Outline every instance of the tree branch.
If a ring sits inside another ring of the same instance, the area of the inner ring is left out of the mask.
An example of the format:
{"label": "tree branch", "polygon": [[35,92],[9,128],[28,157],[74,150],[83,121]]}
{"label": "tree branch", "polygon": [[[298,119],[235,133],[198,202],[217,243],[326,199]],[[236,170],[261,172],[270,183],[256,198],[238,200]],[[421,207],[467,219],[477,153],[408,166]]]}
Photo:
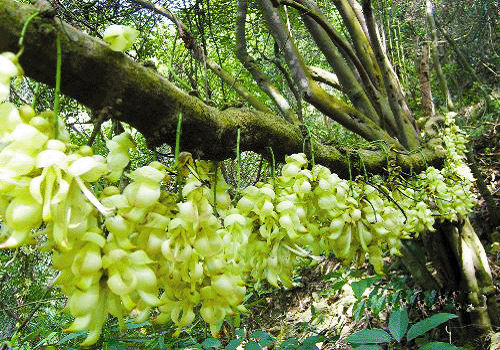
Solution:
{"label": "tree branch", "polygon": [[[151,145],[175,144],[177,116],[179,111],[183,113],[181,149],[204,159],[222,160],[234,156],[237,128],[241,129],[240,150],[250,150],[267,156],[269,146],[278,160],[283,160],[285,155],[302,151],[303,141],[300,130],[275,115],[246,109],[232,108],[222,111],[207,105],[200,100],[185,93],[157,73],[134,62],[124,54],[111,51],[103,42],[63,23],[62,34],[62,73],[61,92],[94,110],[101,110],[107,106],[113,106],[114,119],[128,123],[142,133]],[[35,17],[28,27],[25,39],[25,49],[20,61],[27,76],[51,86],[55,85],[56,50],[55,43],[57,27],[61,21],[43,17]],[[332,146],[314,143],[313,147],[316,162],[325,165],[342,177],[349,177],[349,162],[344,154],[351,153],[351,169],[353,176],[364,171],[352,160],[356,158],[362,160],[368,172],[383,173],[387,163],[388,152],[377,148],[364,150],[338,149]],[[0,51],[18,51],[18,39],[25,20],[37,10],[33,6],[19,3],[13,0],[2,0],[0,7]],[[430,165],[440,167],[445,155],[444,151],[425,148],[417,152],[406,154],[396,153],[396,158],[404,170],[420,171]],[[115,103],[120,98],[122,103]]]}
{"label": "tree branch", "polygon": [[248,54],[245,31],[247,12],[247,0],[238,0],[238,9],[236,21],[236,55],[243,65],[251,74],[255,81],[264,92],[268,95],[278,108],[283,115],[288,121],[298,125],[299,121],[288,101],[276,87],[271,83],[271,79],[265,74],[258,69],[256,61]]}
{"label": "tree branch", "polygon": [[170,19],[177,27],[179,34],[183,41],[185,46],[191,53],[193,57],[205,65],[230,86],[253,107],[258,110],[264,112],[271,112],[269,109],[247,90],[232,76],[214,61],[205,56],[203,49],[198,44],[192,34],[184,23],[178,19],[175,15],[166,9],[153,4],[146,0],[129,0]]}
{"label": "tree branch", "polygon": [[330,72],[318,67],[312,66],[308,66],[309,71],[313,80],[326,84],[334,88],[335,89],[342,91],[342,87],[341,86],[338,78],[336,74]]}
{"label": "tree branch", "polygon": [[389,103],[397,124],[400,138],[402,143],[409,149],[414,150],[420,146],[420,138],[417,132],[413,118],[405,108],[404,103],[400,103],[402,96],[402,92],[398,81],[393,77],[393,73],[386,56],[382,48],[377,34],[375,21],[372,10],[371,0],[363,0],[362,6],[377,62],[381,70]]}
{"label": "tree branch", "polygon": [[329,94],[318,85],[310,76],[302,57],[284,27],[278,12],[270,0],[260,0],[259,3],[265,19],[271,33],[284,52],[286,61],[304,99],[315,107],[321,112],[327,116],[338,122],[348,129],[358,134],[369,141],[381,140],[402,150],[403,148],[400,143],[390,135],[365,114],[350,106],[334,96]]}
{"label": "tree branch", "polygon": [[382,126],[393,136],[397,136],[398,131],[393,113],[388,106],[387,96],[381,93],[374,85],[370,79],[363,66],[348,43],[339,35],[335,31],[327,22],[315,2],[310,0],[300,0],[302,5],[295,2],[297,9],[301,9],[301,15],[305,25],[308,30],[330,65],[338,75],[343,90],[349,97],[354,106],[378,124]]}

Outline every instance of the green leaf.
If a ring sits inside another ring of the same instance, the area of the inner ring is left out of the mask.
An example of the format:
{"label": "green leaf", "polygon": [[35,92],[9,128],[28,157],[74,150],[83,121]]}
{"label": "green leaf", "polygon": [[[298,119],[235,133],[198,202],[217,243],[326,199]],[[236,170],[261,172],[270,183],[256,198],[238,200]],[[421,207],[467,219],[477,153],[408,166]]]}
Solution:
{"label": "green leaf", "polygon": [[316,336],[311,336],[305,339],[302,343],[298,348],[298,349],[303,350],[318,350],[318,348],[316,345],[316,343],[323,341],[325,337],[321,335],[314,335]]}
{"label": "green leaf", "polygon": [[374,276],[372,277],[366,278],[356,282],[354,282],[351,284],[354,294],[357,299],[361,298],[366,289],[374,283],[381,279],[381,277],[379,276]]}
{"label": "green leaf", "polygon": [[258,343],[254,341],[251,341],[247,343],[244,348],[246,350],[261,350],[262,348]]}
{"label": "green leaf", "polygon": [[371,297],[371,305],[373,314],[376,316],[377,316],[384,307],[386,302],[386,297],[383,295],[376,295]]}
{"label": "green leaf", "polygon": [[389,331],[396,341],[400,342],[407,330],[408,324],[408,314],[406,309],[402,309],[393,312],[390,317],[388,327]]}
{"label": "green leaf", "polygon": [[134,329],[145,328],[151,325],[151,323],[150,322],[146,322],[138,323],[130,322],[132,323],[127,323],[126,322],[125,327],[130,330]]}
{"label": "green leaf", "polygon": [[85,333],[81,332],[77,333],[71,333],[67,335],[60,340],[58,344],[62,344],[70,341],[74,339],[85,335]]}
{"label": "green leaf", "polygon": [[222,345],[221,341],[217,339],[213,338],[208,338],[204,340],[201,345],[203,348],[204,349],[217,349],[221,347]]}
{"label": "green leaf", "polygon": [[359,300],[355,303],[355,304],[353,308],[353,315],[356,322],[359,322],[363,316],[364,315],[365,305],[366,304],[365,301]]}
{"label": "green leaf", "polygon": [[238,328],[239,329],[235,329],[235,333],[238,338],[243,338],[245,335],[245,331],[244,329]]}
{"label": "green leaf", "polygon": [[264,347],[267,346],[274,344],[275,340],[274,338],[273,338],[267,333],[263,331],[259,330],[256,330],[250,337],[250,338],[257,339],[260,346]]}
{"label": "green leaf", "polygon": [[240,313],[236,313],[234,316],[234,327],[240,327],[241,325],[241,318]]}
{"label": "green leaf", "polygon": [[360,345],[355,347],[354,349],[357,350],[382,350],[382,347],[378,345],[374,344],[363,344],[365,345]]}
{"label": "green leaf", "polygon": [[442,342],[431,342],[425,344],[418,349],[423,350],[454,350],[459,349],[459,348],[451,344]]}
{"label": "green leaf", "polygon": [[238,348],[242,342],[243,340],[243,338],[237,338],[239,339],[234,339],[229,342],[225,349],[228,350],[234,350]]}
{"label": "green leaf", "polygon": [[290,339],[286,339],[280,346],[279,349],[284,350],[293,350],[297,349],[299,345],[299,341],[295,338],[288,338]]}
{"label": "green leaf", "polygon": [[114,340],[110,341],[108,348],[110,350],[125,350],[126,348],[124,344],[120,341],[119,341]]}
{"label": "green leaf", "polygon": [[387,343],[392,341],[391,337],[388,333],[381,329],[373,329],[371,330],[362,330],[350,335],[347,339],[348,342],[356,344],[366,344],[383,343]]}
{"label": "green leaf", "polygon": [[394,307],[399,303],[401,296],[400,297],[401,292],[400,291],[396,291],[388,296],[388,301],[393,304],[393,308]]}
{"label": "green leaf", "polygon": [[302,344],[315,344],[319,342],[324,341],[324,338],[326,338],[322,335],[313,335],[315,336],[311,336],[305,339]]}
{"label": "green leaf", "polygon": [[39,328],[34,331],[30,333],[25,337],[23,338],[22,342],[28,342],[39,336],[40,334],[43,330],[43,328]]}
{"label": "green leaf", "polygon": [[458,316],[448,313],[439,313],[418,322],[409,329],[407,336],[407,340],[409,341],[417,337],[422,335],[428,331],[435,328],[441,324],[451,319],[457,318]]}
{"label": "green leaf", "polygon": [[332,291],[338,291],[342,289],[342,287],[347,283],[343,280],[339,280],[341,281],[337,281],[331,288]]}

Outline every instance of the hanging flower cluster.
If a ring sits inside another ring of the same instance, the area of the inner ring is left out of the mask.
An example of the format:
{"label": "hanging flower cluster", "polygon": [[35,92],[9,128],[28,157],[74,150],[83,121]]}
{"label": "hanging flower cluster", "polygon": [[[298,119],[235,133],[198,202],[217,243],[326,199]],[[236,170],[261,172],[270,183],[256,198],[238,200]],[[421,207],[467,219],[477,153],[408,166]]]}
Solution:
{"label": "hanging flower cluster", "polygon": [[[56,282],[68,297],[68,309],[75,319],[66,331],[90,331],[82,346],[97,342],[108,314],[115,316],[123,327],[124,318],[133,311],[143,321],[155,310],[157,322],[174,322],[180,330],[192,323],[198,313],[209,325],[212,332],[217,333],[226,316],[246,310],[243,304],[246,284],[266,281],[274,286],[291,287],[293,271],[299,257],[312,257],[330,253],[347,262],[362,261],[367,257],[378,273],[383,273],[383,257],[386,253],[398,255],[402,240],[432,228],[435,220],[456,220],[467,215],[473,204],[470,189],[472,179],[463,160],[465,139],[449,116],[442,135],[450,154],[443,170],[430,167],[424,172],[389,187],[380,178],[344,180],[321,165],[309,166],[305,154],[288,155],[281,176],[244,188],[237,203],[232,202],[225,182],[216,164],[185,157],[177,175],[183,178],[178,193],[170,193],[163,188],[170,181],[165,166],[156,161],[125,174],[131,181],[123,190],[110,185],[121,178],[129,162],[128,150],[134,145],[127,132],[114,137],[106,143],[110,151],[107,158],[93,154],[89,147],[72,145],[63,129],[56,133],[52,112],[38,114],[29,106],[17,107],[3,99],[0,104],[0,216],[2,223],[0,248],[10,248],[34,242],[42,235],[47,236],[45,246],[53,250],[53,267],[61,272]],[[21,70],[8,53],[0,55],[0,92]]]}
{"label": "hanging flower cluster", "polygon": [[0,102],[5,101],[10,95],[10,83],[11,79],[19,75],[23,75],[23,70],[19,64],[16,55],[10,52],[5,52],[0,54]]}

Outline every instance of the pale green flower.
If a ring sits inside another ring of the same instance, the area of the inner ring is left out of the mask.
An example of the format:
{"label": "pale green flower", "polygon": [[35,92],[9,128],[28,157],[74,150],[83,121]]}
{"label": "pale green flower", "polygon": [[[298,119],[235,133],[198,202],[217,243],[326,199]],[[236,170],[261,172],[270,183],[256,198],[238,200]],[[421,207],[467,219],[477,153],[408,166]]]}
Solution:
{"label": "pale green flower", "polygon": [[125,51],[131,48],[133,43],[136,39],[140,33],[135,29],[127,26],[121,25],[112,25],[107,28],[103,34],[103,38],[106,43],[108,43],[111,50],[121,52]]}

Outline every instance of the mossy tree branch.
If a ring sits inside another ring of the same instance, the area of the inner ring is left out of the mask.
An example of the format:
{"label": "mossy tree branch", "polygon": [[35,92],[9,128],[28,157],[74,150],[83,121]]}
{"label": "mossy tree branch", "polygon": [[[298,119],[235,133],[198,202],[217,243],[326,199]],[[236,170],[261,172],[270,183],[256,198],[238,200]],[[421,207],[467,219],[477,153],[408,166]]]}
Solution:
{"label": "mossy tree branch", "polygon": [[[27,76],[51,86],[55,86],[56,48],[57,31],[61,31],[62,51],[62,73],[61,92],[96,111],[113,105],[113,118],[128,123],[142,133],[152,146],[164,143],[175,144],[177,114],[183,112],[183,136],[180,147],[200,158],[219,160],[234,156],[237,128],[241,129],[240,151],[250,150],[267,156],[269,146],[278,160],[283,160],[285,155],[303,151],[303,140],[300,130],[274,114],[245,109],[232,108],[222,111],[207,105],[197,98],[189,95],[155,72],[133,61],[124,54],[113,52],[102,42],[50,16],[40,16],[33,19],[28,28],[25,40],[25,50],[20,60]],[[355,163],[363,163],[369,173],[383,173],[387,163],[388,153],[377,148],[361,150],[338,149],[333,146],[314,143],[315,160],[344,177],[348,177],[349,167],[346,152],[351,154],[351,170],[354,175],[364,171]],[[25,20],[36,11],[36,7],[11,0],[3,0],[0,6],[0,51],[18,51],[18,39]],[[444,151],[432,148],[423,148],[420,152],[389,154],[396,157],[403,169],[418,171],[429,165],[441,166],[444,156]]]}

